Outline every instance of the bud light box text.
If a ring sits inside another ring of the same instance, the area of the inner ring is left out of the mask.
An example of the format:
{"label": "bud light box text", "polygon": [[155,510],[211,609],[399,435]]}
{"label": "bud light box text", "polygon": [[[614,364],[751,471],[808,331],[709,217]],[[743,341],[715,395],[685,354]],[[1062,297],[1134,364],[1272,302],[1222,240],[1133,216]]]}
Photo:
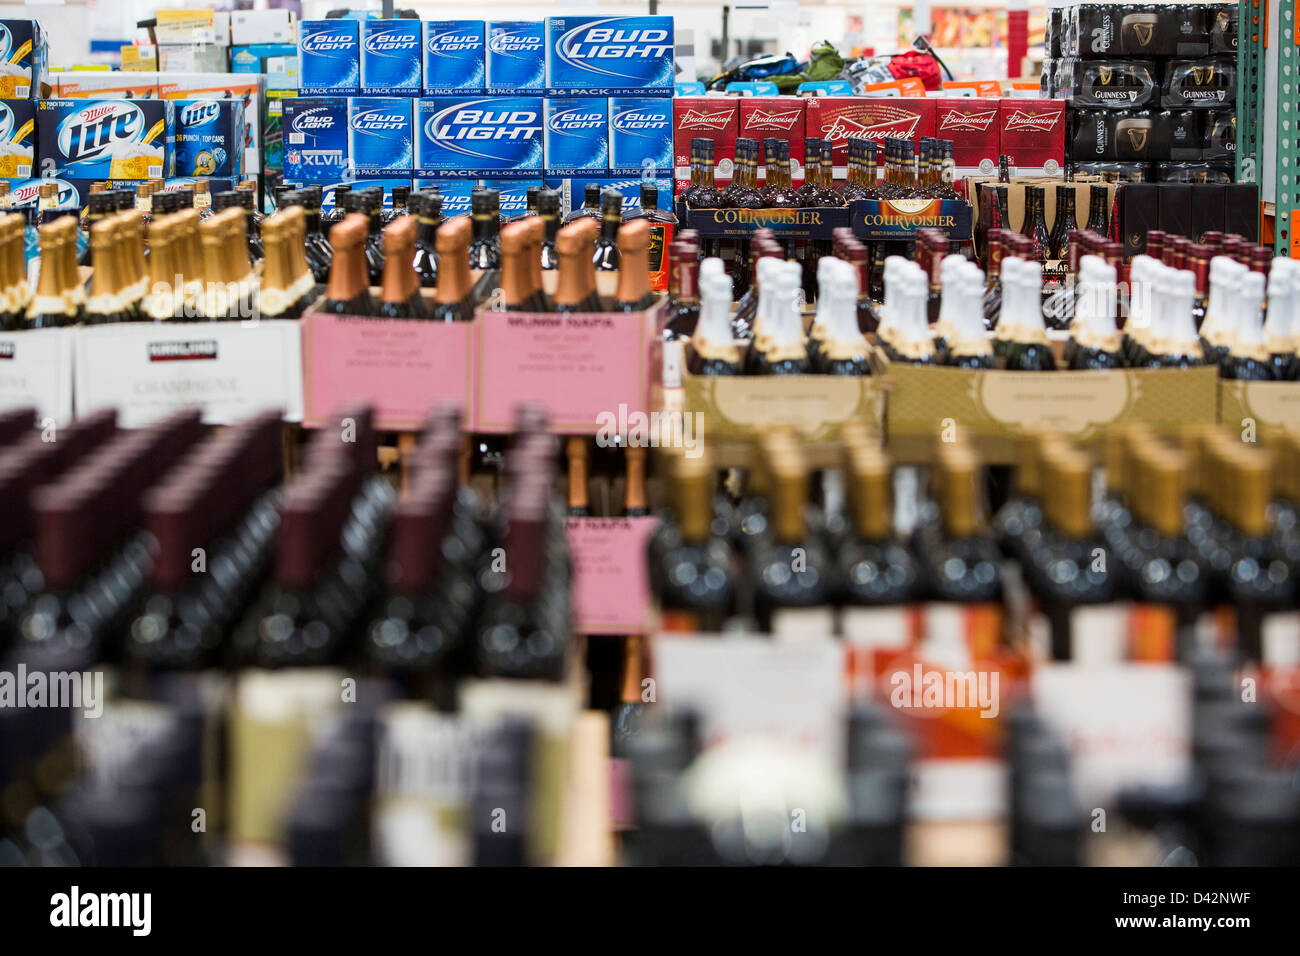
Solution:
{"label": "bud light box text", "polygon": [[422,88],[421,25],[417,19],[378,19],[362,21],[361,25],[360,60],[360,91],[362,96],[419,96]]}
{"label": "bud light box text", "polygon": [[542,95],[545,84],[545,25],[543,21],[488,21],[487,26],[487,40],[485,60],[487,93],[521,95]]}
{"label": "bud light box text", "polygon": [[37,103],[37,136],[42,174],[57,174],[70,178],[132,180],[162,178],[172,175],[173,100],[42,100]]}
{"label": "bud light box text", "polygon": [[342,97],[292,98],[283,99],[284,175],[286,180],[319,183],[340,182],[348,173],[348,100]]}
{"label": "bud light box text", "polygon": [[405,97],[355,97],[348,100],[348,146],[351,176],[411,176],[413,160],[413,100]]}
{"label": "bud light box text", "polygon": [[425,97],[416,101],[415,175],[454,178],[536,178],[543,173],[543,101],[541,97]]}
{"label": "bud light box text", "polygon": [[527,209],[527,188],[543,186],[541,178],[534,180],[482,180],[482,186],[497,191],[499,195],[500,216],[506,221],[523,215]]}
{"label": "bud light box text", "polygon": [[35,165],[35,103],[30,100],[0,100],[0,178],[25,179],[32,176]]}
{"label": "bud light box text", "polygon": [[423,90],[426,95],[481,95],[486,92],[485,71],[485,21],[423,21]]}
{"label": "bud light box text", "polygon": [[350,19],[331,19],[327,20],[305,20],[300,23],[299,56],[299,92],[303,95],[329,95],[346,96],[360,94],[360,50],[358,21]]}
{"label": "bud light box text", "polygon": [[610,147],[608,131],[608,100],[602,97],[546,99],[544,108],[545,116],[544,149],[546,174],[558,176],[581,174],[592,176],[606,176],[609,171]]}
{"label": "bud light box text", "polygon": [[430,187],[438,188],[441,204],[440,214],[444,218],[450,218],[459,215],[471,213],[471,204],[473,192],[479,181],[472,179],[460,179],[456,180],[417,178],[412,183],[413,190],[419,190]]}
{"label": "bud light box text", "polygon": [[657,187],[657,208],[672,212],[673,202],[673,182],[670,178],[643,180],[639,178],[580,177],[564,178],[548,177],[545,181],[546,187],[561,192],[561,214],[566,217],[572,210],[582,205],[586,187],[590,183],[598,184],[602,190],[611,189],[623,196],[622,212],[625,219],[641,209],[640,188],[643,182]]}
{"label": "bud light box text", "polygon": [[546,20],[546,92],[547,96],[632,95],[652,95],[671,96],[674,91],[674,46],[673,17],[553,17]]}
{"label": "bud light box text", "polygon": [[608,103],[610,150],[610,175],[615,176],[634,175],[671,176],[673,162],[673,105],[671,99],[654,97],[624,97],[610,97]]}
{"label": "bud light box text", "polygon": [[173,100],[175,111],[175,170],[179,176],[218,176],[238,179],[242,177],[244,145],[244,105],[242,100],[200,100]]}

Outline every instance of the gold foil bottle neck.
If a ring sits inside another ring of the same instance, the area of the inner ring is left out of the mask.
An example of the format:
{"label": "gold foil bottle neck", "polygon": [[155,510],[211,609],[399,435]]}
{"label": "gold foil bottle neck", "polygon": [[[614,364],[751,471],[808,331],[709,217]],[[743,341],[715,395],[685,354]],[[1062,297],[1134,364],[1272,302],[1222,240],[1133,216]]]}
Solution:
{"label": "gold foil bottle neck", "polygon": [[850,498],[855,530],[859,538],[870,541],[881,541],[891,536],[893,524],[892,478],[889,459],[883,453],[864,449],[854,452],[850,460]]}
{"label": "gold foil bottle neck", "polygon": [[692,543],[701,544],[707,541],[711,535],[713,515],[714,474],[707,455],[691,458],[683,455],[677,459],[674,476],[675,506],[676,517],[685,540]]}

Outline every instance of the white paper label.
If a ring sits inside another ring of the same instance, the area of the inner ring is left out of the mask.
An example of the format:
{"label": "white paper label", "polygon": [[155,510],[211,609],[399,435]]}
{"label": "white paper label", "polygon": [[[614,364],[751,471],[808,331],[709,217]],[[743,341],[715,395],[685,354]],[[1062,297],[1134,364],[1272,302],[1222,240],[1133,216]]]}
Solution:
{"label": "white paper label", "polygon": [[73,411],[73,329],[47,329],[0,334],[0,410],[33,406],[38,411],[38,420],[52,419],[60,425],[71,421]]}
{"label": "white paper label", "polygon": [[771,631],[775,640],[790,639],[799,641],[829,637],[834,634],[834,616],[833,609],[829,607],[816,607],[814,608],[786,608],[775,611],[771,618]]}
{"label": "white paper label", "polygon": [[1264,665],[1273,668],[1300,668],[1300,611],[1283,612],[1265,615],[1262,625],[1262,656]]}

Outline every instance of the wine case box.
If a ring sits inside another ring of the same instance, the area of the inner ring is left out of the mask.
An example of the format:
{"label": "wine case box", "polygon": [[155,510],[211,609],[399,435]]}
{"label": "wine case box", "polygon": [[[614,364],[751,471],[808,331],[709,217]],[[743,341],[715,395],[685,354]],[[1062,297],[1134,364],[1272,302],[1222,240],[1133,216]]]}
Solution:
{"label": "wine case box", "polygon": [[1243,429],[1250,427],[1279,427],[1300,433],[1300,382],[1263,382],[1220,380],[1218,384],[1218,420],[1223,425]]}
{"label": "wine case box", "polygon": [[1109,424],[1142,423],[1164,433],[1188,424],[1214,424],[1218,419],[1218,368],[1032,372],[984,371],[893,363],[878,348],[872,356],[873,370],[887,386],[886,431],[889,450],[902,462],[931,462],[936,448],[946,436],[970,440],[985,462],[993,464],[1014,464],[1017,440],[1025,428],[1051,428],[1079,443],[1095,443]]}

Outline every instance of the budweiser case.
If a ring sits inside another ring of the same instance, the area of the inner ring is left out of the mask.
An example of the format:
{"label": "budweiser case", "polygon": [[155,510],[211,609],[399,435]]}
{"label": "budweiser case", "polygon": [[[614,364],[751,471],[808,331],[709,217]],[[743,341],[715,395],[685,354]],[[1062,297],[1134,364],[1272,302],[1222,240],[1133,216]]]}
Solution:
{"label": "budweiser case", "polygon": [[715,175],[717,179],[730,180],[734,159],[735,141],[738,135],[739,99],[718,97],[682,97],[673,99],[673,160],[675,177],[679,181],[688,180],[690,175],[690,143],[692,138],[707,138],[714,142]]}
{"label": "budweiser case", "polygon": [[795,179],[802,180],[805,157],[805,100],[795,97],[743,97],[739,99],[738,116],[738,137],[759,140],[759,177],[765,178],[766,155],[763,146],[763,139],[771,137],[789,141],[791,158],[797,164],[791,172]]}
{"label": "budweiser case", "polygon": [[853,135],[866,135],[880,144],[892,137],[917,141],[922,137],[935,135],[936,100],[932,99],[910,98],[825,97],[807,99],[806,104],[806,136],[816,138],[829,139],[833,147],[833,161],[838,170],[847,166],[847,139]]}
{"label": "budweiser case", "polygon": [[959,170],[969,171],[978,170],[981,174],[990,175],[996,172],[1001,140],[1000,100],[993,98],[954,97],[950,98],[935,98],[935,137],[954,142],[954,161]]}
{"label": "budweiser case", "polygon": [[998,152],[1008,155],[1020,174],[1059,175],[1064,168],[1065,136],[1065,101],[1057,99],[1007,98],[1000,101],[999,112],[1000,139]]}

